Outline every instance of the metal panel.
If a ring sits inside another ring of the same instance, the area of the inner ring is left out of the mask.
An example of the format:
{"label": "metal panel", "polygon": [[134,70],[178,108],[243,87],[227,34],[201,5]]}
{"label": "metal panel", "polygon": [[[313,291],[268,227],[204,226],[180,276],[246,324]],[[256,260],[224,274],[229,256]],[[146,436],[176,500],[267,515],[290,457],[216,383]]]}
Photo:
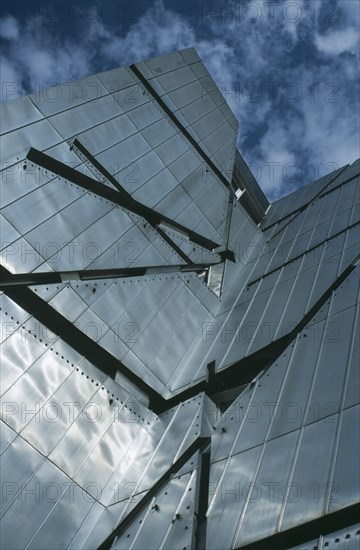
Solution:
{"label": "metal panel", "polygon": [[227,460],[222,461],[211,464],[210,471],[210,487],[212,488],[207,515],[207,548],[217,550],[220,548],[232,548],[234,539],[237,533],[237,526],[246,502],[247,493],[251,487],[249,484],[253,479],[257,461],[260,454],[261,447],[256,447],[242,453],[232,456]]}
{"label": "metal panel", "polygon": [[[319,360],[316,368],[315,379],[313,383],[308,408],[309,406],[306,423],[313,422],[315,417],[317,421],[338,411],[341,405],[342,398],[347,372],[347,367],[349,363],[350,348],[353,336],[352,329],[356,325],[355,314],[355,306],[331,317],[326,327],[321,349]],[[336,351],[338,346],[341,341],[341,354],[337,355]],[[336,378],[336,384],[332,383]]]}
{"label": "metal panel", "polygon": [[10,132],[20,127],[31,124],[43,118],[42,114],[30,100],[29,96],[25,96],[11,101],[5,101],[1,102],[1,134]]}
{"label": "metal panel", "polygon": [[[174,291],[165,302],[161,311],[154,312],[154,316],[146,328],[147,337],[145,342],[144,337],[134,344],[133,351],[140,356],[145,363],[148,365],[157,353],[159,349],[176,325],[178,321],[180,313],[183,314],[192,300],[192,294],[185,285],[181,284],[176,287]],[[166,376],[168,368],[165,363],[162,366],[162,376]]]}
{"label": "metal panel", "polygon": [[[39,357],[13,384],[4,394],[2,398],[5,403],[26,404],[26,409],[24,412],[24,406],[17,406],[11,415],[9,413],[7,421],[11,427],[19,433],[38,412],[40,408],[48,399],[59,385],[63,382],[70,372],[70,365],[49,349]],[[49,376],[49,369],[51,369],[51,379]]]}
{"label": "metal panel", "polygon": [[[110,504],[140,494],[151,487],[158,478],[172,465],[181,449],[181,444],[185,435],[189,435],[185,445],[182,449],[182,453],[198,437],[199,433],[193,425],[193,421],[200,413],[203,400],[203,396],[194,400],[189,400],[154,419],[145,419],[145,423],[139,432],[139,436],[131,441],[129,437],[125,441],[119,432],[120,439],[115,441],[122,450],[120,454],[119,450],[114,457],[115,462],[112,473],[102,493],[101,500],[105,503]],[[126,428],[130,433],[136,429],[136,421],[131,410],[125,418]],[[114,482],[118,490],[114,493]],[[126,482],[130,480],[132,485]]]}
{"label": "metal panel", "polygon": [[192,242],[180,234],[173,231],[166,227],[162,227],[163,230],[178,247],[191,259],[193,263],[217,263],[221,261],[220,255],[212,252]]}
{"label": "metal panel", "polygon": [[[188,123],[192,125],[196,120],[200,119],[205,116],[209,113],[213,112],[217,107],[210,97],[205,101],[201,98],[195,100],[182,108],[181,112],[186,119]],[[194,71],[194,66],[190,68]]]}
{"label": "metal panel", "polygon": [[[88,366],[87,361],[80,361],[72,370],[70,374],[51,396],[49,400],[39,411],[38,417],[33,417],[24,429],[22,435],[26,440],[35,445],[38,450],[46,456],[58,445],[62,438],[67,437],[67,431],[78,416],[84,415],[90,421],[92,411],[88,403],[92,403],[94,395],[98,388],[96,384],[90,382],[90,376],[94,374]],[[98,384],[105,381],[106,376],[96,373],[95,374]]]}
{"label": "metal panel", "polygon": [[344,404],[345,408],[355,404],[359,401],[360,391],[360,374],[358,366],[358,358],[360,357],[359,334],[359,315],[357,311],[355,315],[356,319],[354,326],[354,338],[353,340],[349,358],[349,373],[347,383],[346,393],[345,400]]}
{"label": "metal panel", "polygon": [[[180,109],[192,101],[204,97],[206,94],[206,90],[200,81],[196,80],[178,89],[177,89],[167,94],[167,97],[172,101],[176,108]],[[164,98],[165,102],[166,100],[165,96]]]}
{"label": "metal panel", "polygon": [[22,273],[30,272],[41,266],[45,263],[45,259],[41,255],[38,248],[33,247],[28,241],[22,237],[20,238],[4,248],[1,252],[1,263],[6,269],[12,273]]}
{"label": "metal panel", "polygon": [[[37,245],[46,259],[50,264],[56,268],[65,270],[68,269],[80,268],[75,263],[78,258],[82,265],[89,263],[88,255],[93,254],[94,244],[90,242],[89,247],[93,250],[87,250],[88,244],[85,249],[76,247],[76,237],[93,223],[114,208],[113,204],[103,201],[88,194],[84,194],[81,198],[67,206],[66,208],[27,234],[27,239],[33,246]],[[87,216],[89,211],[92,212],[92,217]],[[75,240],[74,245],[69,245],[73,240]],[[96,244],[96,238],[94,240]]]}
{"label": "metal panel", "polygon": [[[155,205],[155,209],[169,218],[176,220],[177,217],[184,208],[191,203],[190,197],[186,195],[180,186],[178,186],[171,191],[166,196]],[[170,167],[171,170],[171,164]]]}
{"label": "metal panel", "polygon": [[[197,300],[193,300],[188,307],[182,314],[173,330],[164,343],[159,349],[156,356],[148,367],[163,380],[161,375],[164,369],[163,365],[167,363],[167,381],[175,371],[179,363],[183,356],[186,349],[191,346],[195,335],[199,327],[205,319],[207,315],[207,311]],[[178,383],[179,386],[192,383],[194,376],[188,371],[184,377],[180,376]]]}
{"label": "metal panel", "polygon": [[133,522],[116,541],[112,548],[121,549],[128,549],[130,544],[133,549],[142,550],[148,547],[150,539],[154,548],[173,548],[177,547],[186,548],[191,546],[194,519],[196,476],[196,471],[192,474],[184,474],[169,481],[166,485],[154,498],[142,513],[138,515]]}
{"label": "metal panel", "polygon": [[[38,225],[81,197],[83,192],[76,187],[67,182],[61,182],[57,178],[26,195],[2,210],[3,215],[10,221],[20,234],[24,234],[31,230]],[[26,216],[22,215],[26,211]]]}
{"label": "metal panel", "polygon": [[[247,356],[253,353],[257,350],[269,344],[273,341],[277,329],[284,312],[285,307],[288,301],[290,292],[293,285],[293,280],[288,280],[281,284],[275,285],[273,291],[270,296],[268,303],[262,316],[259,320],[259,325],[257,330],[249,340],[249,346],[246,352]],[[297,323],[298,319],[287,316],[286,318],[286,322],[283,323],[282,330],[278,335],[280,337],[288,333],[293,327]]]}
{"label": "metal panel", "polygon": [[[164,89],[165,93],[168,93],[175,89],[181,88],[181,87],[190,83],[196,80],[196,77],[189,67],[183,66],[167,72],[163,74],[156,77],[162,88]],[[150,78],[149,82],[151,85],[152,81]],[[180,55],[179,58],[180,61]]]}
{"label": "metal panel", "polygon": [[[204,140],[204,144],[210,151],[214,152],[211,147],[211,144],[216,150],[233,137],[233,131],[221,112],[217,109],[211,111],[208,115],[200,119],[192,124],[192,128],[199,137],[200,141]],[[219,134],[218,130],[225,131],[224,135]]]}
{"label": "metal panel", "polygon": [[111,531],[116,524],[117,518],[115,517],[115,506],[110,510],[95,502],[68,546],[69,549],[85,548],[89,550],[97,547],[105,538],[110,530]]}
{"label": "metal panel", "polygon": [[163,162],[167,165],[171,163],[179,157],[189,149],[189,146],[183,138],[179,134],[175,135],[155,149],[156,152]]}
{"label": "metal panel", "polygon": [[0,248],[1,250],[20,238],[20,234],[8,220],[0,213],[0,231],[1,239]]}
{"label": "metal panel", "polygon": [[116,117],[122,113],[122,109],[110,94],[77,106],[70,105],[71,108],[48,118],[49,121],[64,139],[67,139],[81,133],[90,128],[96,127],[96,133],[106,120],[108,125],[111,129],[111,124],[110,119]]}
{"label": "metal panel", "polygon": [[0,456],[15,438],[17,436],[16,432],[11,429],[6,423],[1,420],[0,421]]}
{"label": "metal panel", "polygon": [[236,548],[261,539],[277,532],[277,525],[289,476],[298,436],[298,432],[292,432],[278,439],[267,442],[258,472],[249,490],[247,506],[243,514],[233,547]]}
{"label": "metal panel", "polygon": [[162,143],[166,142],[166,140],[175,135],[178,131],[165,117],[157,122],[153,123],[150,127],[142,130],[142,134],[151,147],[155,147]]}
{"label": "metal panel", "polygon": [[[3,395],[26,371],[42,354],[46,352],[46,347],[42,344],[25,330],[20,327],[16,332],[12,332],[5,342],[1,344],[1,354],[2,358],[1,365],[1,394]],[[6,398],[4,402],[13,403],[14,407],[8,406],[4,407],[10,411],[13,409],[18,408],[15,404],[11,399]],[[26,356],[24,353],[24,345],[26,341]]]}
{"label": "metal panel", "polygon": [[[88,130],[76,133],[76,138],[90,151],[93,156],[97,155],[101,152],[123,141],[137,133],[137,129],[127,114],[120,114],[118,117],[118,112],[114,109],[113,117],[109,120],[89,129]],[[108,165],[104,164],[104,166],[108,168],[111,173],[116,173],[118,169],[115,156]]]}
{"label": "metal panel", "polygon": [[[150,148],[145,139],[138,132],[106,150],[96,155],[96,160],[109,169],[113,164],[115,159],[117,168],[116,172],[118,172],[130,164],[135,162],[150,149]],[[120,184],[122,179],[115,175]]]}
{"label": "metal panel", "polygon": [[320,537],[311,541],[307,541],[305,544],[301,544],[291,548],[295,550],[307,550],[316,548],[317,546],[321,548],[321,545],[329,550],[353,550],[357,549],[360,541],[359,539],[360,533],[360,524],[358,523],[348,527],[334,531],[325,535],[320,535]]}
{"label": "metal panel", "polygon": [[[60,492],[59,487],[61,487],[62,491],[61,495],[55,505],[48,511],[44,519],[44,523],[39,526],[37,531],[32,538],[28,548],[35,550],[45,550],[50,547],[59,549],[68,548],[74,536],[78,530],[78,526],[84,521],[93,506],[93,502],[90,496],[84,491],[62,474],[54,478],[52,472],[55,468],[50,469],[50,463],[48,463],[47,472],[44,465],[44,471],[38,473],[45,479],[55,479],[51,482],[55,485],[53,492],[56,496],[56,491]],[[55,474],[59,474],[58,470]],[[51,494],[51,498],[55,499]]]}
{"label": "metal panel", "polygon": [[[328,417],[328,422],[319,421],[304,427],[294,469],[285,499],[285,505],[284,514],[280,521],[281,531],[308,521],[322,514],[328,498],[328,488],[331,460],[335,442],[338,415]],[[308,467],[308,459],[311,455],[311,468]]]}
{"label": "metal panel", "polygon": [[33,147],[42,150],[44,150],[62,141],[62,137],[58,134],[47,120],[40,120],[19,130],[15,130],[5,135],[0,138],[2,155],[2,166],[7,168],[21,160],[25,159],[30,147]]}
{"label": "metal panel", "polygon": [[[145,183],[145,190],[147,189],[146,184],[147,181],[156,175],[161,173],[164,171],[165,165],[154,151],[149,151],[140,158],[129,164],[123,169],[119,171],[116,175],[117,180],[127,189],[130,194],[132,194]],[[149,190],[146,195],[144,195],[141,202],[149,206],[152,203],[153,199],[149,194]]]}
{"label": "metal panel", "polygon": [[175,188],[178,184],[178,182],[168,168],[165,168],[142,185],[133,193],[133,197],[141,203],[146,203],[149,207],[153,207],[165,196]]}
{"label": "metal panel", "polygon": [[185,65],[184,60],[180,53],[175,51],[169,54],[164,55],[155,57],[144,62],[148,69],[154,75],[156,75],[170,71],[176,67]]}
{"label": "metal panel", "polygon": [[1,342],[5,341],[13,332],[19,330],[21,324],[25,322],[29,317],[31,317],[29,313],[20,307],[4,293],[0,291],[0,308],[1,330],[0,334],[1,338]]}
{"label": "metal panel", "polygon": [[359,174],[359,166],[355,161],[351,166],[347,166],[335,180],[324,190],[325,192],[329,191],[329,192],[336,188],[343,183],[355,177]]}
{"label": "metal panel", "polygon": [[346,184],[342,185],[341,189],[341,193],[339,199],[337,207],[336,214],[343,212],[350,208],[354,206],[356,194],[359,187],[359,178],[352,180]]}
{"label": "metal panel", "polygon": [[72,322],[76,319],[87,309],[87,305],[76,293],[68,284],[63,289],[58,292],[55,297],[50,300],[49,304]]}
{"label": "metal panel", "polygon": [[266,219],[262,225],[263,228],[265,228],[276,221],[276,222],[289,215],[297,209],[302,207],[314,197],[320,191],[332,180],[340,174],[345,169],[343,167],[330,173],[306,186],[303,187],[284,197],[272,204]]}
{"label": "metal panel", "polygon": [[[25,485],[33,473],[40,465],[45,460],[43,456],[30,446],[18,435],[2,454],[0,459],[3,479],[6,480],[7,485],[3,487],[3,497],[1,500],[1,514],[7,514],[2,519],[2,523],[3,529],[7,524],[7,529],[4,529],[3,536],[7,531],[9,539],[6,544],[15,544],[10,542],[13,538],[15,533],[10,523],[16,522],[16,516],[13,511],[14,505],[19,507],[21,501],[17,497],[21,492],[21,488]],[[23,536],[27,537],[26,529],[22,529]],[[18,543],[11,547],[19,548]],[[12,521],[8,519],[12,516]],[[4,538],[1,543],[4,544]],[[33,493],[33,500],[35,496]]]}
{"label": "metal panel", "polygon": [[[319,337],[321,339],[324,333],[324,322],[320,322],[316,327],[312,329],[304,344],[304,334],[299,335],[294,348],[289,368],[289,372],[285,380],[284,386],[278,400],[278,404],[277,408],[281,413],[274,416],[269,438],[272,439],[300,427],[305,413],[308,395],[312,382],[314,366],[316,363],[319,352]],[[292,411],[292,404],[296,404],[295,407],[296,410]],[[282,361],[287,363],[288,359],[283,358]]]}
{"label": "metal panel", "polygon": [[[91,504],[84,499],[82,494],[77,488],[69,487],[71,480],[52,464],[48,460],[44,462],[28,482],[22,491],[20,498],[14,504],[6,514],[3,519],[4,532],[3,543],[8,548],[14,549],[26,547],[28,544],[30,548],[48,548],[50,541],[54,548],[64,548],[76,532],[77,526],[85,515]],[[22,518],[21,529],[13,530],[18,521],[19,513]],[[63,494],[62,505],[56,506],[57,501]],[[41,528],[40,537],[36,538],[37,533]],[[25,453],[29,455],[29,445]]]}
{"label": "metal panel", "polygon": [[93,101],[102,96],[107,95],[107,91],[96,75],[85,78],[81,80],[59,86],[49,87],[39,93],[31,94],[29,97],[36,107],[47,117],[54,114],[72,107],[78,106],[89,101]]}
{"label": "metal panel", "polygon": [[[275,338],[280,334],[284,334],[285,327],[292,323],[297,323],[308,308],[308,296],[307,294],[311,289],[317,270],[317,265],[299,274],[295,279],[291,294],[288,301],[287,306],[276,333]],[[300,301],[299,297],[300,290],[306,289],[306,293]]]}
{"label": "metal panel", "polygon": [[26,169],[24,169],[25,163],[21,161],[11,166],[7,167],[4,165],[0,178],[1,192],[1,204],[2,208],[12,202],[29,193],[49,180],[46,172],[26,163]]}
{"label": "metal panel", "polygon": [[177,179],[180,182],[188,176],[194,171],[198,169],[202,164],[200,159],[193,151],[189,150],[180,157],[175,161],[168,166],[170,170]]}
{"label": "metal panel", "polygon": [[358,461],[360,448],[359,433],[358,429],[360,418],[360,408],[358,405],[343,411],[340,427],[340,433],[336,451],[334,472],[331,481],[329,489],[329,502],[327,512],[333,512],[354,503],[358,502],[358,489],[360,485],[360,471]]}
{"label": "metal panel", "polygon": [[[37,446],[45,444],[47,446],[41,448],[42,452],[48,454],[57,442],[55,449],[50,454],[51,458],[65,470],[73,474],[92,448],[91,460],[95,460],[96,465],[102,464],[102,468],[98,473],[96,482],[92,481],[92,487],[85,485],[90,476],[82,467],[77,477],[87,491],[91,493],[95,490],[94,497],[99,483],[103,485],[113,468],[113,461],[104,458],[108,456],[112,445],[113,447],[112,454],[119,460],[118,444],[123,447],[124,443],[124,428],[126,427],[131,440],[131,433],[135,434],[141,426],[141,422],[146,421],[146,415],[140,420],[142,411],[137,404],[138,415],[130,408],[122,414],[122,421],[114,422],[113,413],[109,404],[109,391],[113,390],[112,398],[116,390],[116,384],[112,383],[114,387],[110,389],[108,380],[105,387],[99,387],[99,383],[89,379],[89,374],[85,378],[84,374],[89,373],[89,365],[85,367],[85,373],[81,369],[81,364],[79,364],[80,369],[73,369],[68,385],[62,384],[52,397],[51,403],[66,404],[61,400],[71,397],[71,403],[76,405],[72,421],[67,414],[62,420],[55,424],[56,429],[54,432],[54,424],[50,425],[48,416],[45,423],[44,413],[40,425],[34,421],[27,426],[23,432],[25,437]],[[82,505],[76,514],[72,513],[72,508],[66,505],[67,491],[63,491],[60,502],[54,507],[50,505],[51,514],[46,513],[46,522],[37,535],[36,531],[39,524],[37,520],[32,524],[32,529],[26,528],[26,536],[31,537],[35,536],[31,543],[35,547],[46,547],[51,531],[55,539],[53,546],[61,548],[68,545],[71,538],[73,538],[80,524],[86,515],[88,511]],[[176,414],[176,424],[169,422],[172,429],[167,438],[162,438],[162,429],[158,430],[158,436],[162,442],[161,452],[164,458],[169,456],[164,447],[175,450],[174,440],[183,440],[186,432],[189,446],[192,440],[184,418],[189,418],[189,413],[195,415],[192,422],[196,436],[195,416],[202,403],[200,398],[199,403],[190,401],[184,407],[178,407]],[[91,413],[88,409],[84,417],[84,403],[93,407],[97,404],[102,414],[96,423],[89,423]],[[58,485],[68,488],[68,482],[63,482],[55,477],[45,468],[45,473],[40,475]],[[68,526],[66,533],[58,532],[52,527],[59,521],[56,513],[60,513],[63,520]],[[149,473],[141,483],[144,488],[153,479],[153,474]],[[96,438],[108,438],[96,447]],[[88,459],[85,466],[95,472]],[[38,511],[40,519],[44,507],[40,505]],[[84,424],[83,436],[79,430],[80,424]],[[71,434],[72,432],[76,440],[76,445],[72,443]],[[84,386],[90,388],[90,393],[84,393]],[[156,469],[160,465],[158,460],[152,466]],[[162,460],[162,468],[166,467],[167,461]],[[78,499],[74,498],[74,506],[78,506]],[[61,361],[62,355],[59,359],[59,367],[62,371]],[[148,464],[148,456],[144,453],[144,459]],[[74,376],[76,377],[80,385],[74,383]],[[143,444],[139,442],[135,447],[140,448]],[[54,373],[52,369],[52,381],[54,384]],[[44,388],[37,376],[38,383]],[[68,450],[64,453],[64,444]],[[95,458],[99,452],[101,458]],[[167,422],[165,414],[164,419],[166,426]],[[119,442],[115,447],[114,441]],[[109,472],[106,476],[106,467]],[[134,416],[139,418],[136,422]],[[29,465],[28,457],[26,452],[27,461]],[[94,397],[93,391],[97,391]],[[110,484],[106,487],[114,487]],[[18,545],[19,539],[15,539]]]}

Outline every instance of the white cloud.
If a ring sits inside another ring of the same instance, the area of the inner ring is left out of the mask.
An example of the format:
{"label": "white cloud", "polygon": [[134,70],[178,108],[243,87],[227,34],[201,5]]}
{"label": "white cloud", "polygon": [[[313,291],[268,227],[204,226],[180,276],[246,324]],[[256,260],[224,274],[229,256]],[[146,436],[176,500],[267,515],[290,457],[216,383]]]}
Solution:
{"label": "white cloud", "polygon": [[125,36],[119,36],[115,33],[108,33],[107,39],[103,44],[101,50],[103,54],[114,61],[119,64],[128,64],[148,58],[153,57],[179,49],[185,48],[193,45],[196,41],[194,30],[186,20],[177,14],[166,9],[161,1],[156,1],[129,30]]}
{"label": "white cloud", "polygon": [[22,86],[22,76],[16,69],[13,63],[5,56],[0,56],[1,76],[1,101],[5,101],[7,100],[14,99],[19,96],[24,94],[25,92]]}
{"label": "white cloud", "polygon": [[16,20],[13,16],[9,16],[1,20],[0,25],[0,36],[8,40],[17,40],[19,36],[19,26]]}
{"label": "white cloud", "polygon": [[350,26],[348,29],[335,30],[324,35],[317,35],[315,38],[315,43],[319,51],[320,51],[327,55],[338,55],[344,52],[349,52],[355,55],[359,40],[359,32]]}

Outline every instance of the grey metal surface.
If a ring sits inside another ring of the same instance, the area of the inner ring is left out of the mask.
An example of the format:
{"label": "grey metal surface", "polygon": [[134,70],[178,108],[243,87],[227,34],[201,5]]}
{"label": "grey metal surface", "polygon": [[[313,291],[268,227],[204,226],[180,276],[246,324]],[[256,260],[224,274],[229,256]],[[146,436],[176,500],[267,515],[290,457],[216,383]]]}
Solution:
{"label": "grey metal surface", "polygon": [[[132,548],[142,550],[149,547],[149,540],[153,548],[165,549],[170,548],[191,548],[195,519],[194,513],[195,509],[194,503],[197,473],[196,469],[191,472],[176,477],[169,482],[150,503],[147,508],[138,516],[134,522],[114,543],[112,548],[116,550]],[[188,464],[193,464],[194,458]]]}
{"label": "grey metal surface", "polygon": [[189,131],[199,144],[203,151],[211,158],[227,180],[231,182],[232,168],[234,163],[238,123],[224,100],[210,75],[199,59],[194,49],[190,49],[163,56],[137,64],[138,68],[168,107],[173,111],[180,124]]}
{"label": "grey metal surface", "polygon": [[[357,267],[332,296],[326,320],[310,323],[270,368],[259,375],[255,382],[230,407],[219,421],[213,438],[211,456],[214,484],[214,496],[209,500],[208,517],[208,548],[237,548],[282,530],[286,530],[327,513],[356,503],[360,478],[356,462],[359,451],[358,430],[351,429],[359,424],[359,393],[355,387],[356,401],[347,402],[346,397],[356,383],[351,365],[358,360],[355,347],[359,336],[356,324],[359,308],[358,271]],[[230,528],[220,532],[218,524],[224,520],[232,523]],[[239,478],[239,468],[246,473],[246,478]],[[247,465],[250,459],[251,470]]]}
{"label": "grey metal surface", "polygon": [[238,150],[236,150],[235,157],[234,167],[231,184],[236,194],[241,193],[239,197],[240,202],[252,216],[257,223],[261,222],[264,218],[269,208],[269,203],[266,197],[258,185],[252,173]]}
{"label": "grey metal surface", "polygon": [[[129,497],[148,490],[154,482],[201,433],[209,433],[206,422],[207,406],[203,394],[187,401],[160,416],[156,416],[118,385],[93,366],[33,318],[18,326],[14,315],[12,321],[17,328],[3,343],[2,352],[7,351],[14,364],[2,363],[2,394],[5,447],[1,456],[2,470],[8,483],[6,497],[3,501],[2,522],[5,534],[4,547],[15,548],[22,546],[46,548],[50,536],[56,548],[68,547],[91,509],[98,502],[105,506],[111,506]],[[15,537],[11,527],[19,513],[27,513],[38,502],[36,515]],[[13,350],[22,349],[22,361],[16,360],[16,351],[10,352],[10,346]],[[19,434],[14,441],[12,429]],[[55,527],[61,517],[61,529]],[[65,504],[70,497],[72,506]]]}
{"label": "grey metal surface", "polygon": [[316,539],[312,540],[300,545],[292,546],[291,549],[295,550],[307,550],[316,548],[320,549],[337,550],[335,549],[344,550],[357,550],[360,544],[360,524],[358,523],[342,529],[337,530],[325,535],[321,535]]}
{"label": "grey metal surface", "polygon": [[280,199],[272,204],[262,225],[263,230],[267,228],[275,223],[277,223],[283,219],[288,218],[294,213],[305,205],[311,202],[311,200],[329,186],[331,189],[331,182],[336,181],[337,177],[342,175],[348,166],[344,166],[333,171],[319,179],[307,185]]}

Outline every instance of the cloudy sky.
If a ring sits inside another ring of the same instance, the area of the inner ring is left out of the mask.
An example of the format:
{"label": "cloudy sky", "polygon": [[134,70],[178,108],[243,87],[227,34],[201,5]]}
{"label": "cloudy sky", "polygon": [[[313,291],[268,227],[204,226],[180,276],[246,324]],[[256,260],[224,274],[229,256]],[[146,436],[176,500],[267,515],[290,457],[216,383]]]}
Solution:
{"label": "cloudy sky", "polygon": [[191,0],[67,1],[20,1],[2,2],[1,21],[1,81],[2,101],[52,85],[63,83],[112,68],[191,46],[195,47],[240,122],[238,147],[269,199],[273,200],[343,165],[354,161],[359,155],[359,44],[360,2],[356,0],[255,0],[247,1]]}

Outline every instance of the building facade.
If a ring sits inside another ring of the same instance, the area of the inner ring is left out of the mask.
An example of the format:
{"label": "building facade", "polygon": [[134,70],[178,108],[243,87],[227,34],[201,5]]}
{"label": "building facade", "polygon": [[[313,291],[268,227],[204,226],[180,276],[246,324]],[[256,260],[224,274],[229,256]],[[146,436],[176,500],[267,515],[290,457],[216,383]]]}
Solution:
{"label": "building facade", "polygon": [[238,122],[193,48],[128,66],[2,104],[1,245],[1,395],[2,549],[132,549],[358,548],[360,539],[359,510],[359,201],[360,161],[344,166],[270,205],[236,147]]}

